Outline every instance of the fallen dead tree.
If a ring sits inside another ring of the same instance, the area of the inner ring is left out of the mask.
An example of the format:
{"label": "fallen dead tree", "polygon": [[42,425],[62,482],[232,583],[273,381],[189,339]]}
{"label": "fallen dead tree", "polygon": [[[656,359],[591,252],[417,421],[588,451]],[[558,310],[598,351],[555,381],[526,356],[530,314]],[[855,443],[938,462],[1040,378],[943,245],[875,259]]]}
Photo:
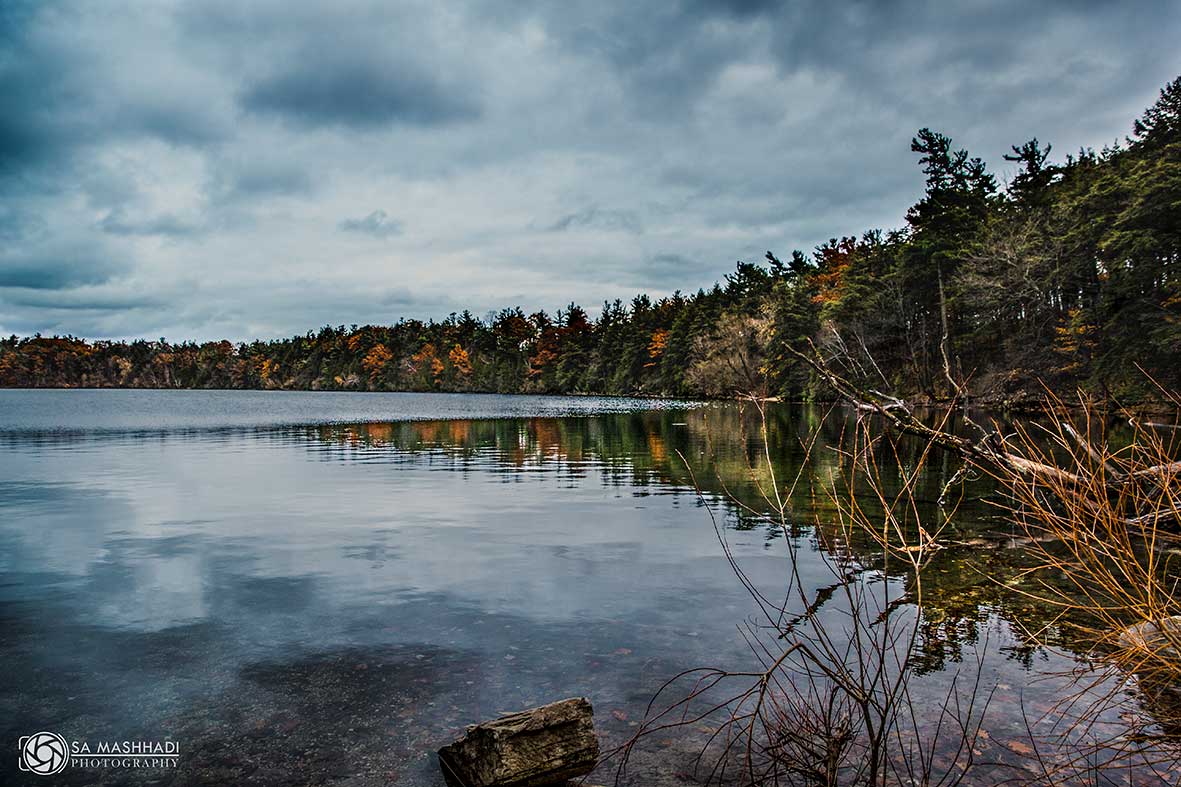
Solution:
{"label": "fallen dead tree", "polygon": [[[1117,508],[1125,525],[1132,528],[1181,526],[1181,507],[1175,504],[1178,485],[1181,481],[1181,461],[1171,460],[1166,445],[1152,433],[1165,425],[1129,418],[1135,442],[1156,447],[1154,462],[1145,462],[1148,453],[1126,456],[1095,446],[1085,433],[1061,416],[1061,402],[1052,398],[1047,409],[1058,425],[1057,435],[1050,434],[1069,453],[1069,469],[1057,465],[1046,452],[1026,450],[1036,442],[1019,433],[1017,446],[995,429],[986,429],[965,415],[965,421],[979,433],[975,439],[926,425],[906,403],[897,398],[855,384],[835,370],[812,345],[810,354],[788,346],[787,351],[812,368],[835,392],[859,409],[871,411],[882,417],[888,426],[958,455],[965,463],[1007,483],[1016,479],[1041,485],[1066,500],[1089,507]],[[955,393],[950,406],[966,400],[965,386],[944,369]]]}
{"label": "fallen dead tree", "polygon": [[[1069,718],[1059,739],[1042,741],[1053,761],[1038,756],[1042,784],[1070,783],[1097,768],[1114,768],[1134,762],[1162,773],[1181,768],[1181,573],[1181,467],[1177,426],[1142,420],[1124,412],[1130,430],[1113,447],[1107,432],[1108,416],[1086,402],[1071,408],[1047,390],[1046,424],[1018,424],[1008,436],[972,421],[965,408],[964,420],[978,435],[973,438],[949,432],[945,416],[935,428],[925,424],[906,404],[854,383],[834,369],[813,346],[810,353],[788,349],[859,410],[874,412],[889,428],[958,455],[964,463],[944,492],[971,469],[996,480],[1003,515],[1022,536],[1022,547],[1032,564],[1010,585],[1013,591],[1060,612],[1051,625],[1024,632],[1029,641],[1053,648],[1052,630],[1071,629],[1073,641],[1086,647],[1091,668],[1080,672],[1078,693],[1069,693],[1033,724]],[[1070,737],[1115,712],[1128,723],[1125,729],[1084,746]],[[967,401],[966,385],[953,379],[945,360],[945,374],[953,390],[952,407]],[[1094,687],[1107,675],[1112,690],[1097,696],[1084,690],[1083,673]],[[1181,397],[1161,388],[1161,393],[1181,411]]]}
{"label": "fallen dead tree", "polygon": [[[1104,781],[1126,771],[1172,783],[1181,771],[1181,720],[1172,703],[1181,684],[1177,620],[1181,610],[1178,538],[1163,525],[1176,523],[1181,497],[1174,446],[1158,437],[1173,430],[1135,431],[1130,441],[1112,450],[1097,411],[1056,412],[1051,427],[1020,426],[1008,437],[973,424],[977,440],[951,432],[951,410],[945,408],[931,427],[899,400],[854,386],[818,358],[806,358],[858,411],[836,447],[842,470],[819,484],[838,533],[821,552],[834,577],[833,585],[807,592],[799,576],[789,503],[798,484],[817,481],[799,476],[782,486],[775,477],[764,412],[761,424],[768,481],[756,481],[764,504],[751,506],[726,493],[732,504],[782,532],[788,545],[788,584],[780,596],[756,585],[737,562],[688,462],[688,469],[732,569],[760,610],[742,629],[759,664],[749,672],[709,666],[676,675],[658,691],[635,736],[617,752],[622,782],[633,748],[656,735],[707,733],[694,765],[707,782],[746,785],[926,785],[984,784],[973,773],[992,690],[981,684],[979,664],[973,681],[954,678],[942,701],[918,706],[911,691],[912,659],[924,613],[924,574],[934,554],[950,542],[943,529],[954,516],[954,504],[935,517],[915,494],[932,452],[950,451],[964,459],[963,469],[978,470],[997,480],[1001,505],[1032,565],[1005,587],[1062,612],[1043,629],[1024,631],[1024,641],[1053,649],[1062,642],[1051,629],[1073,628],[1070,658],[1080,666],[1056,705],[1026,723],[1027,737],[1008,753],[1028,757],[1005,783],[1051,787]],[[867,537],[880,551],[874,569],[842,546]],[[911,576],[909,592],[892,596],[889,583],[873,580],[897,572]],[[903,460],[895,432],[920,437],[921,449]],[[815,429],[800,441],[809,454],[821,433]],[[894,458],[883,467],[876,458],[878,445]],[[749,401],[763,413],[762,399],[752,396]]]}

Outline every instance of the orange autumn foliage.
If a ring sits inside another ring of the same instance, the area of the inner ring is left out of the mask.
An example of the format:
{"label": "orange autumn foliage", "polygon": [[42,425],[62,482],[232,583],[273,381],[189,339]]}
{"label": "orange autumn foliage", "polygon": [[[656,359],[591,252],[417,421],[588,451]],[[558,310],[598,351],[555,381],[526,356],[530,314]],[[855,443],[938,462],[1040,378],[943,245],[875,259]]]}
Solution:
{"label": "orange autumn foliage", "polygon": [[431,361],[436,359],[436,349],[433,343],[427,342],[415,353],[410,357],[408,365],[411,371],[415,372],[422,368],[431,364]]}
{"label": "orange autumn foliage", "polygon": [[669,331],[665,329],[658,329],[652,333],[647,350],[650,362],[645,364],[645,368],[656,366],[659,360],[663,355],[667,347]]}
{"label": "orange autumn foliage", "polygon": [[526,373],[528,377],[533,378],[540,376],[548,366],[552,365],[558,358],[558,354],[553,350],[547,347],[541,346],[529,360],[529,365]]}
{"label": "orange autumn foliage", "polygon": [[819,271],[812,277],[816,292],[811,299],[814,304],[831,304],[840,301],[845,293],[846,279],[857,251],[856,239],[849,237],[833,240],[818,249]]}
{"label": "orange autumn foliage", "polygon": [[382,344],[379,343],[373,346],[362,360],[362,366],[369,374],[371,380],[375,380],[389,362],[393,357],[392,352]]}
{"label": "orange autumn foliage", "polygon": [[823,304],[836,302],[840,297],[844,275],[848,268],[848,262],[840,264],[828,271],[816,275],[814,281],[819,291],[811,297],[814,303]]}
{"label": "orange autumn foliage", "polygon": [[460,375],[465,377],[471,375],[473,370],[469,354],[462,346],[456,344],[449,353],[449,358],[453,366]]}
{"label": "orange autumn foliage", "polygon": [[415,373],[427,367],[434,381],[438,382],[446,367],[443,361],[438,358],[436,345],[427,341],[409,360],[408,366],[411,372]]}

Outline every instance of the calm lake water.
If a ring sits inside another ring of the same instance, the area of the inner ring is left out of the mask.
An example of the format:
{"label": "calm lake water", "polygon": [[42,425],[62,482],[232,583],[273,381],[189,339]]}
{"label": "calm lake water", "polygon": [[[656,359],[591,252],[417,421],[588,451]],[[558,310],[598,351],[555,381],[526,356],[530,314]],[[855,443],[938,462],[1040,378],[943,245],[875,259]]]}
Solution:
{"label": "calm lake water", "polygon": [[[741,566],[761,588],[784,583],[788,539],[746,519],[723,500],[722,488],[751,501],[761,449],[749,407],[619,399],[456,395],[146,391],[0,391],[0,664],[0,736],[14,753],[18,736],[44,729],[78,740],[172,739],[182,753],[176,771],[65,771],[49,783],[442,785],[433,751],[475,721],[575,694],[591,698],[606,749],[628,738],[656,687],[684,668],[707,665],[747,668],[754,662],[737,626],[757,611],[723,556],[710,519],[677,452],[692,466]],[[1062,684],[1043,675],[1072,667],[1070,654],[1026,648],[1011,621],[1045,615],[1005,589],[1004,579],[1021,565],[991,509],[970,497],[988,491],[971,486],[950,530],[959,545],[940,554],[929,590],[917,697],[942,698],[951,676],[982,661],[986,684],[998,686],[988,718],[987,760],[1012,759],[1004,742],[1023,733],[1020,707],[1047,703]],[[771,453],[782,479],[805,461],[798,438],[817,428],[836,445],[849,414],[778,405],[770,412]],[[636,785],[688,778],[693,741],[671,736],[651,741],[630,771]],[[802,519],[796,536],[803,582],[813,591],[833,583],[817,530]],[[920,491],[930,506],[954,467],[935,463]],[[809,474],[835,473],[835,452],[813,452]],[[3,758],[2,781],[22,784],[14,754]],[[907,577],[880,575],[902,595]]]}

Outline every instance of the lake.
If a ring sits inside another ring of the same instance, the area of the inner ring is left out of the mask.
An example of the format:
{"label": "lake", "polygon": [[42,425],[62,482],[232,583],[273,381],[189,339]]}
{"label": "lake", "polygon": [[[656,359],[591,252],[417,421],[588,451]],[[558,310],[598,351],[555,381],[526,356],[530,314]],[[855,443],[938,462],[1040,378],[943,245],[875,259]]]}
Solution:
{"label": "lake", "polygon": [[[714,509],[736,561],[760,588],[783,585],[788,548],[799,549],[801,581],[813,592],[833,582],[824,557],[831,544],[805,516],[786,535],[752,521],[726,497],[753,502],[762,448],[750,406],[607,398],[471,395],[69,390],[0,392],[0,598],[3,740],[49,729],[71,740],[173,739],[181,748],[176,771],[66,769],[60,783],[442,785],[433,752],[475,721],[576,694],[591,698],[606,749],[631,736],[654,691],[670,676],[697,665],[749,668],[754,660],[738,626],[757,611],[724,556],[707,510]],[[1020,709],[1050,702],[1063,682],[1046,676],[1075,666],[1070,648],[1048,651],[1027,645],[1013,622],[1049,615],[1005,588],[1021,563],[976,481],[950,527],[959,545],[940,553],[928,594],[916,697],[942,697],[953,675],[981,663],[986,685],[998,687],[987,718],[986,760],[1011,761],[1024,725]],[[835,452],[824,448],[806,457],[799,438],[819,429],[823,446],[839,444],[850,413],[778,404],[769,411],[770,454],[781,479],[801,468],[821,478],[839,468]],[[629,771],[633,784],[689,781],[695,740],[670,734],[649,740]],[[954,467],[937,461],[920,485],[924,505],[931,506]],[[877,579],[905,594],[908,578],[885,571]],[[4,783],[21,783],[15,757],[4,757]],[[682,455],[704,490],[699,498]]]}

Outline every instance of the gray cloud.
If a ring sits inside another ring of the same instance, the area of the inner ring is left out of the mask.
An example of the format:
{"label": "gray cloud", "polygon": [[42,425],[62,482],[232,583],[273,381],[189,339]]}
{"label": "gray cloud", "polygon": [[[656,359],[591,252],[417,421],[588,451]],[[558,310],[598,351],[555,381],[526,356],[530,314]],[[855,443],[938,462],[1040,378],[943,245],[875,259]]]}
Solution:
{"label": "gray cloud", "polygon": [[[21,173],[36,165],[64,166],[70,158],[112,142],[158,139],[174,145],[205,146],[222,139],[227,130],[225,119],[201,94],[199,87],[183,62],[153,69],[152,52],[146,50],[140,68],[124,68],[108,45],[124,46],[135,43],[135,21],[120,30],[118,13],[106,14],[102,9],[63,2],[35,3],[17,1],[0,16],[0,94],[5,95],[5,110],[0,116],[0,173]],[[150,31],[156,19],[151,12],[138,13],[138,22]],[[110,34],[131,39],[109,42]]]}
{"label": "gray cloud", "polygon": [[44,236],[47,230],[47,222],[40,216],[30,214],[19,207],[9,204],[0,204],[0,240],[9,243],[20,243]]}
{"label": "gray cloud", "polygon": [[414,73],[410,67],[378,62],[369,59],[350,57],[339,61],[303,60],[293,68],[269,76],[250,86],[241,98],[242,106],[250,111],[275,114],[294,123],[313,127],[338,125],[361,129],[370,129],[390,124],[401,123],[430,126],[475,118],[478,109],[470,98],[452,92],[425,75]]}
{"label": "gray cloud", "polygon": [[298,165],[277,160],[251,159],[220,162],[215,165],[217,169],[207,189],[215,200],[221,201],[310,194],[314,189],[312,178],[307,169]]}
{"label": "gray cloud", "polygon": [[586,228],[591,227],[607,230],[619,230],[634,233],[643,233],[643,226],[637,215],[631,211],[591,207],[586,209],[566,214],[549,226],[548,230],[552,232],[565,231],[575,228]]}
{"label": "gray cloud", "polygon": [[135,220],[128,219],[124,211],[120,209],[110,211],[97,225],[105,232],[117,235],[134,236],[132,235],[152,236],[188,237],[200,232],[201,228],[174,215],[167,214]]}
{"label": "gray cloud", "polygon": [[378,209],[359,219],[345,219],[338,224],[339,228],[344,231],[365,234],[380,238],[387,238],[402,233],[402,224],[396,220],[390,218],[384,210]]}
{"label": "gray cloud", "polygon": [[11,291],[4,294],[3,301],[11,307],[25,307],[32,310],[50,312],[63,312],[70,314],[77,312],[124,312],[132,310],[164,307],[168,302],[163,298],[100,291],[92,287],[87,287],[66,292],[38,290]]}
{"label": "gray cloud", "polygon": [[72,248],[66,244],[55,247],[37,249],[33,252],[9,251],[0,253],[0,288],[17,288],[35,290],[65,290],[82,286],[106,283],[124,270],[125,266],[116,260],[103,256],[88,248]]}
{"label": "gray cloud", "polygon": [[[1004,173],[1007,147],[1036,135],[1062,153],[1119,139],[1163,83],[1181,73],[1181,7],[1171,2],[978,3],[732,0],[470,3],[368,0],[162,3],[8,0],[0,9],[0,330],[235,339],[298,333],[318,325],[433,317],[467,307],[478,313],[517,302],[528,310],[709,286],[740,258],[751,259],[878,226],[897,226],[923,187],[908,141],[922,125],[941,130]],[[398,235],[397,244],[356,242]]]}
{"label": "gray cloud", "polygon": [[[179,18],[182,29],[211,46],[217,60],[245,71],[243,85],[235,97],[244,111],[278,118],[294,126],[309,129],[337,128],[370,131],[393,125],[436,126],[478,118],[481,109],[470,76],[441,58],[445,48],[430,24],[432,8],[409,3],[394,6],[350,0],[337,4],[305,4],[297,8],[288,3],[260,2],[243,9],[240,4],[215,1],[182,9]],[[258,56],[243,59],[241,52],[253,52]]]}
{"label": "gray cloud", "polygon": [[652,254],[645,262],[646,276],[651,276],[661,283],[663,289],[697,289],[686,285],[692,282],[702,282],[712,274],[716,278],[719,273],[728,270],[728,266],[722,265],[716,260],[692,259],[685,255],[673,253]]}

